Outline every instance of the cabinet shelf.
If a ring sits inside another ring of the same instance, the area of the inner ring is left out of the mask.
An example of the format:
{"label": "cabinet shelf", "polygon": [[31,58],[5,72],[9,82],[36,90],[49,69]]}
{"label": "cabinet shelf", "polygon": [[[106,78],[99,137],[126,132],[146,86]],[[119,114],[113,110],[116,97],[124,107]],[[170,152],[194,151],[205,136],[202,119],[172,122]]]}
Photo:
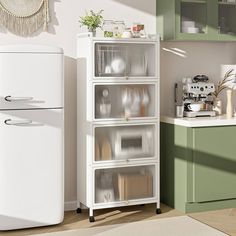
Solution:
{"label": "cabinet shelf", "polygon": [[133,166],[143,164],[147,164],[151,162],[154,162],[159,161],[157,156],[153,156],[155,157],[142,157],[134,159],[130,159],[114,160],[115,159],[111,160],[99,161],[94,161],[92,164],[93,168],[101,168],[108,167],[121,166],[125,166],[129,165]]}
{"label": "cabinet shelf", "polygon": [[206,0],[205,1],[203,0],[181,0],[181,2],[186,3],[193,3],[196,4],[194,3],[199,4],[206,4]]}
{"label": "cabinet shelf", "polygon": [[159,201],[157,197],[152,197],[154,198],[137,199],[126,201],[109,202],[105,203],[95,203],[93,206],[94,209],[99,209],[110,208],[121,207],[128,206],[139,205],[146,204],[157,203],[155,202]]}
{"label": "cabinet shelf", "polygon": [[219,2],[219,5],[234,6],[236,6],[236,1],[235,3],[231,2],[233,3],[229,2]]}

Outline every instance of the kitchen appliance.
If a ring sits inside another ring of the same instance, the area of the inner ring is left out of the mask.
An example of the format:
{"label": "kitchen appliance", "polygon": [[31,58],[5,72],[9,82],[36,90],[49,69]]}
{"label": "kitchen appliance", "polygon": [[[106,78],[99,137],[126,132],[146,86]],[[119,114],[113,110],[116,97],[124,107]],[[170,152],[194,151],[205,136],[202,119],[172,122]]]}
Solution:
{"label": "kitchen appliance", "polygon": [[118,159],[121,158],[129,158],[148,155],[153,148],[153,130],[149,128],[143,128],[145,127],[139,128],[137,126],[137,129],[119,129],[112,133],[112,139],[114,150],[115,157]]}
{"label": "kitchen appliance", "polygon": [[199,76],[195,76],[192,82],[186,81],[188,82],[185,82],[186,80],[180,83],[176,83],[175,86],[175,105],[178,106],[184,106],[184,110],[183,115],[186,117],[191,117],[216,116],[216,112],[212,110],[212,107],[213,99],[212,95],[215,90],[215,87],[213,83],[208,82],[208,77],[203,75],[197,75]]}
{"label": "kitchen appliance", "polygon": [[1,191],[0,198],[0,230],[8,230],[49,225],[60,223],[63,219],[64,209],[63,168],[63,125],[64,121],[63,110],[63,51],[61,48],[39,45],[11,45],[11,46],[0,46],[0,187]]}

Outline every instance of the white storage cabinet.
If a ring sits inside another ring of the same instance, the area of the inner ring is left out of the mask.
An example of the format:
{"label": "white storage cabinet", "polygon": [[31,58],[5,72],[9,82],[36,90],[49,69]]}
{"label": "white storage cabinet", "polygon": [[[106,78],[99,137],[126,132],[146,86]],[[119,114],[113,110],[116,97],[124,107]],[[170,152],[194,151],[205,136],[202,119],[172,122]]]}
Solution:
{"label": "white storage cabinet", "polygon": [[80,213],[82,205],[89,207],[89,222],[95,222],[93,211],[97,209],[153,203],[157,204],[156,214],[160,214],[160,173],[159,150],[159,102],[160,98],[159,89],[159,36],[155,39],[121,39],[95,38],[89,33],[78,35],[77,64],[77,100],[78,108],[77,127],[78,147],[77,160],[78,208],[76,212]]}

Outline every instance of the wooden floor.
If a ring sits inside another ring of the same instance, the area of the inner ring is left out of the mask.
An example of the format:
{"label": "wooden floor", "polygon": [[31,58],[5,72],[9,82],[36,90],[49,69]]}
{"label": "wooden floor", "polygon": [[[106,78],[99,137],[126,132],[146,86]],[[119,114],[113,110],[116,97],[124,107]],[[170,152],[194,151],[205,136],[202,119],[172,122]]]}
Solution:
{"label": "wooden floor", "polygon": [[[85,228],[97,226],[101,226],[113,224],[124,223],[139,221],[162,218],[184,215],[176,210],[172,209],[165,205],[161,205],[162,214],[158,215],[155,214],[155,205],[146,205],[144,206],[136,206],[121,208],[112,209],[100,210],[95,211],[96,222],[92,223],[89,223],[88,218],[88,213],[89,212],[85,211],[81,214],[77,215],[74,211],[66,212],[64,220],[62,224],[55,226],[44,227],[32,229],[25,230],[21,230],[5,232],[1,232],[0,236],[6,235],[11,236],[17,236],[32,235],[42,233],[77,229],[80,228]],[[226,209],[222,210],[210,212],[196,213],[190,214],[188,215],[202,222],[233,236],[236,236],[236,209]]]}

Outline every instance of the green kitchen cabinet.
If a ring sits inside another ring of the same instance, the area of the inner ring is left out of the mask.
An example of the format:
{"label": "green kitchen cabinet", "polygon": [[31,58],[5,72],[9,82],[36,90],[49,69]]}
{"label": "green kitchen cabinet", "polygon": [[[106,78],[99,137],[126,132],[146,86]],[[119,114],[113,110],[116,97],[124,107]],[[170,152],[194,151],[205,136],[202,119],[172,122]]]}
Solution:
{"label": "green kitchen cabinet", "polygon": [[185,213],[192,212],[236,207],[236,126],[204,127],[200,127],[194,128],[164,123],[161,123],[161,198],[162,202]]}
{"label": "green kitchen cabinet", "polygon": [[161,35],[163,40],[185,40],[187,41],[198,40],[225,41],[236,41],[236,23],[235,19],[236,13],[236,3],[225,2],[214,0],[157,0],[157,30]]}

